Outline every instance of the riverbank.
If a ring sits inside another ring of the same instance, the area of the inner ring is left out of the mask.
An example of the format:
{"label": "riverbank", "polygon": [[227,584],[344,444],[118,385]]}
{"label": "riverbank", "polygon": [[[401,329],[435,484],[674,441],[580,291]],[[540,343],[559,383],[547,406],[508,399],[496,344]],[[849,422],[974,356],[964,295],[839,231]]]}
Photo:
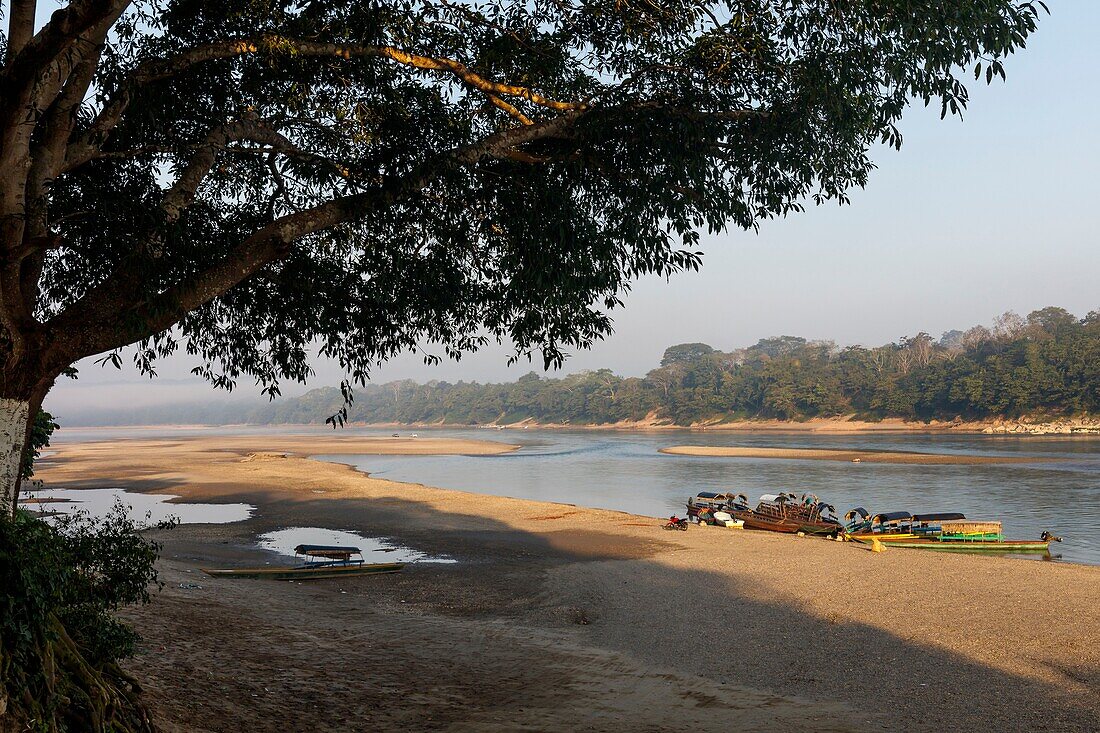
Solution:
{"label": "riverbank", "polygon": [[659,452],[667,454],[703,457],[728,457],[839,461],[862,463],[910,464],[919,465],[974,465],[1051,462],[1061,460],[1057,458],[1028,456],[953,454],[939,454],[915,452],[832,449],[800,449],[761,447],[699,446],[684,445],[661,448]]}
{"label": "riverbank", "polygon": [[1100,436],[1100,417],[1056,418],[1022,418],[1015,420],[1000,418],[976,421],[954,420],[908,421],[892,417],[877,421],[861,420],[849,415],[825,418],[814,418],[800,421],[764,419],[754,419],[677,425],[651,418],[646,420],[594,425],[547,424],[529,420],[503,426],[489,425],[483,427],[559,429],[624,430],[688,430],[744,432],[844,434],[945,434],[1055,435]]}
{"label": "riverbank", "polygon": [[[556,730],[878,730],[901,718],[915,731],[947,728],[1093,730],[1100,724],[1096,670],[1100,668],[1100,568],[896,550],[874,554],[851,544],[713,528],[668,533],[651,517],[459,492],[374,479],[347,467],[300,458],[309,453],[352,452],[299,444],[294,452],[262,436],[264,451],[224,438],[60,444],[38,473],[50,486],[113,486],[177,494],[187,501],[242,502],[258,507],[253,519],[230,525],[190,525],[157,535],[165,547],[161,567],[167,586],[148,607],[127,612],[147,639],[130,669],[145,681],[160,722],[167,731],[253,731],[381,729],[469,731]],[[272,557],[254,548],[255,535],[285,526],[323,526],[390,538],[427,553],[454,557],[456,565],[414,565],[401,575],[299,585],[207,578],[198,566],[261,564]]]}

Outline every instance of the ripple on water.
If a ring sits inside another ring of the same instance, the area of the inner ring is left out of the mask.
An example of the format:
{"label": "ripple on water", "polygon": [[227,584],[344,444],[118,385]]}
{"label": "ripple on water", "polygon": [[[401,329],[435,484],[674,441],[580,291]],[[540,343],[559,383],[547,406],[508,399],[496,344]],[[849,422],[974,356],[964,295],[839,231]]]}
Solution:
{"label": "ripple on water", "polygon": [[103,489],[54,489],[27,492],[19,501],[24,508],[54,514],[70,514],[81,510],[96,518],[105,516],[117,502],[127,507],[130,517],[137,522],[153,524],[175,518],[182,524],[222,524],[243,521],[251,517],[255,507],[247,504],[169,503],[179,496],[167,494],[146,494],[128,491],[118,488]]}
{"label": "ripple on water", "polygon": [[354,532],[312,527],[293,527],[267,533],[259,537],[259,545],[263,548],[288,556],[295,556],[294,548],[301,544],[348,546],[358,547],[362,551],[365,561],[369,563],[395,562],[446,563],[458,562],[451,558],[430,556],[421,552],[377,538],[366,537]]}

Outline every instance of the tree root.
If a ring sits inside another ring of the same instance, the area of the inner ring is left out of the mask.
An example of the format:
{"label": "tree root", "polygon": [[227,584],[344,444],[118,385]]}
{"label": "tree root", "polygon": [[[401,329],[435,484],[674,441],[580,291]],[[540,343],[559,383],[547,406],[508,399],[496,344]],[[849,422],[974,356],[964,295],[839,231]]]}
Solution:
{"label": "tree root", "polygon": [[71,733],[87,731],[93,733],[155,733],[150,712],[140,699],[141,690],[137,683],[115,663],[93,666],[56,617],[51,617],[47,625],[48,635],[36,645],[34,658],[17,663],[0,648],[0,699],[5,701],[6,712],[0,714],[0,733],[29,730],[47,733]]}

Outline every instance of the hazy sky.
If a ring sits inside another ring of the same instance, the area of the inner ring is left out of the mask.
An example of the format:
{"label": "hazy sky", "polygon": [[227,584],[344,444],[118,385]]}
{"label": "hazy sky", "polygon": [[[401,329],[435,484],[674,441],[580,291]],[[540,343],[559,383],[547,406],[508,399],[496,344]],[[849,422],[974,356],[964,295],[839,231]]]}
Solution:
{"label": "hazy sky", "polygon": [[[1050,0],[1052,15],[1043,19],[1028,48],[1007,62],[1008,82],[971,83],[972,100],[964,121],[938,119],[938,109],[913,108],[905,117],[903,150],[875,149],[877,167],[866,190],[853,192],[851,206],[826,205],[783,220],[764,222],[758,235],[738,231],[705,239],[703,270],[665,281],[654,278],[639,282],[616,317],[616,334],[589,351],[573,355],[564,371],[604,367],[639,376],[655,366],[669,344],[700,340],[722,350],[748,345],[763,337],[785,334],[834,339],[843,344],[879,344],[924,330],[934,334],[987,322],[1006,309],[1025,313],[1047,305],[1061,305],[1079,316],[1100,308],[1100,215],[1095,178],[1100,167],[1100,105],[1091,80],[1100,70],[1100,50],[1093,35],[1100,24],[1100,3],[1093,0]],[[162,378],[151,382],[132,372],[94,366],[90,360],[80,364],[81,380],[60,380],[46,405],[62,415],[67,407],[168,401],[217,397],[205,384],[188,376],[191,364],[181,359],[162,365]],[[400,378],[509,380],[539,365],[506,366],[507,350],[502,347],[429,368],[413,355],[394,359],[375,374],[376,382]],[[331,365],[318,362],[313,386],[338,383],[341,375]],[[286,385],[285,394],[301,393],[306,387]]]}

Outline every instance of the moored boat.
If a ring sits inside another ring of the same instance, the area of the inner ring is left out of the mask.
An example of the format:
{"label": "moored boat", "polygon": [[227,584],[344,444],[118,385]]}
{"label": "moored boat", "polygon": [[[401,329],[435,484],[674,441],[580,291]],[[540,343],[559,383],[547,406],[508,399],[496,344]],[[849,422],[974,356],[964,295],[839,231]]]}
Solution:
{"label": "moored boat", "polygon": [[748,510],[747,497],[743,494],[709,492],[703,491],[689,498],[686,505],[687,509],[687,515],[705,523],[713,523],[714,515],[719,512],[726,512],[731,513],[738,510]]}
{"label": "moored boat", "polygon": [[213,577],[230,577],[254,579],[287,580],[313,580],[393,573],[401,571],[405,567],[406,563],[365,563],[360,548],[339,546],[300,545],[295,548],[295,554],[303,557],[303,563],[297,566],[285,567],[201,569],[204,573]]}
{"label": "moored boat", "polygon": [[886,543],[890,548],[923,549],[942,551],[973,552],[1044,553],[1049,551],[1050,540],[1013,540],[997,539],[993,540],[977,539],[972,540],[931,537],[915,537],[892,539],[880,536],[875,538]]}
{"label": "moored boat", "polygon": [[799,523],[798,531],[806,534],[824,536],[835,536],[843,530],[840,523],[835,517],[835,508],[831,505],[821,502],[816,495],[804,494],[800,503],[786,505],[787,517]]}
{"label": "moored boat", "polygon": [[761,496],[756,509],[743,509],[730,512],[735,519],[741,520],[746,528],[794,534],[799,531],[800,522],[788,517],[786,506],[790,498],[787,494],[766,494]]}
{"label": "moored boat", "polygon": [[892,512],[874,515],[864,523],[856,516],[848,526],[859,525],[859,531],[847,531],[844,537],[862,543],[880,542],[891,548],[924,549],[943,551],[976,552],[1039,553],[1048,552],[1052,537],[1047,533],[1041,540],[1016,540],[1003,538],[1001,521],[968,520],[962,513],[935,513],[911,515],[907,512]]}

